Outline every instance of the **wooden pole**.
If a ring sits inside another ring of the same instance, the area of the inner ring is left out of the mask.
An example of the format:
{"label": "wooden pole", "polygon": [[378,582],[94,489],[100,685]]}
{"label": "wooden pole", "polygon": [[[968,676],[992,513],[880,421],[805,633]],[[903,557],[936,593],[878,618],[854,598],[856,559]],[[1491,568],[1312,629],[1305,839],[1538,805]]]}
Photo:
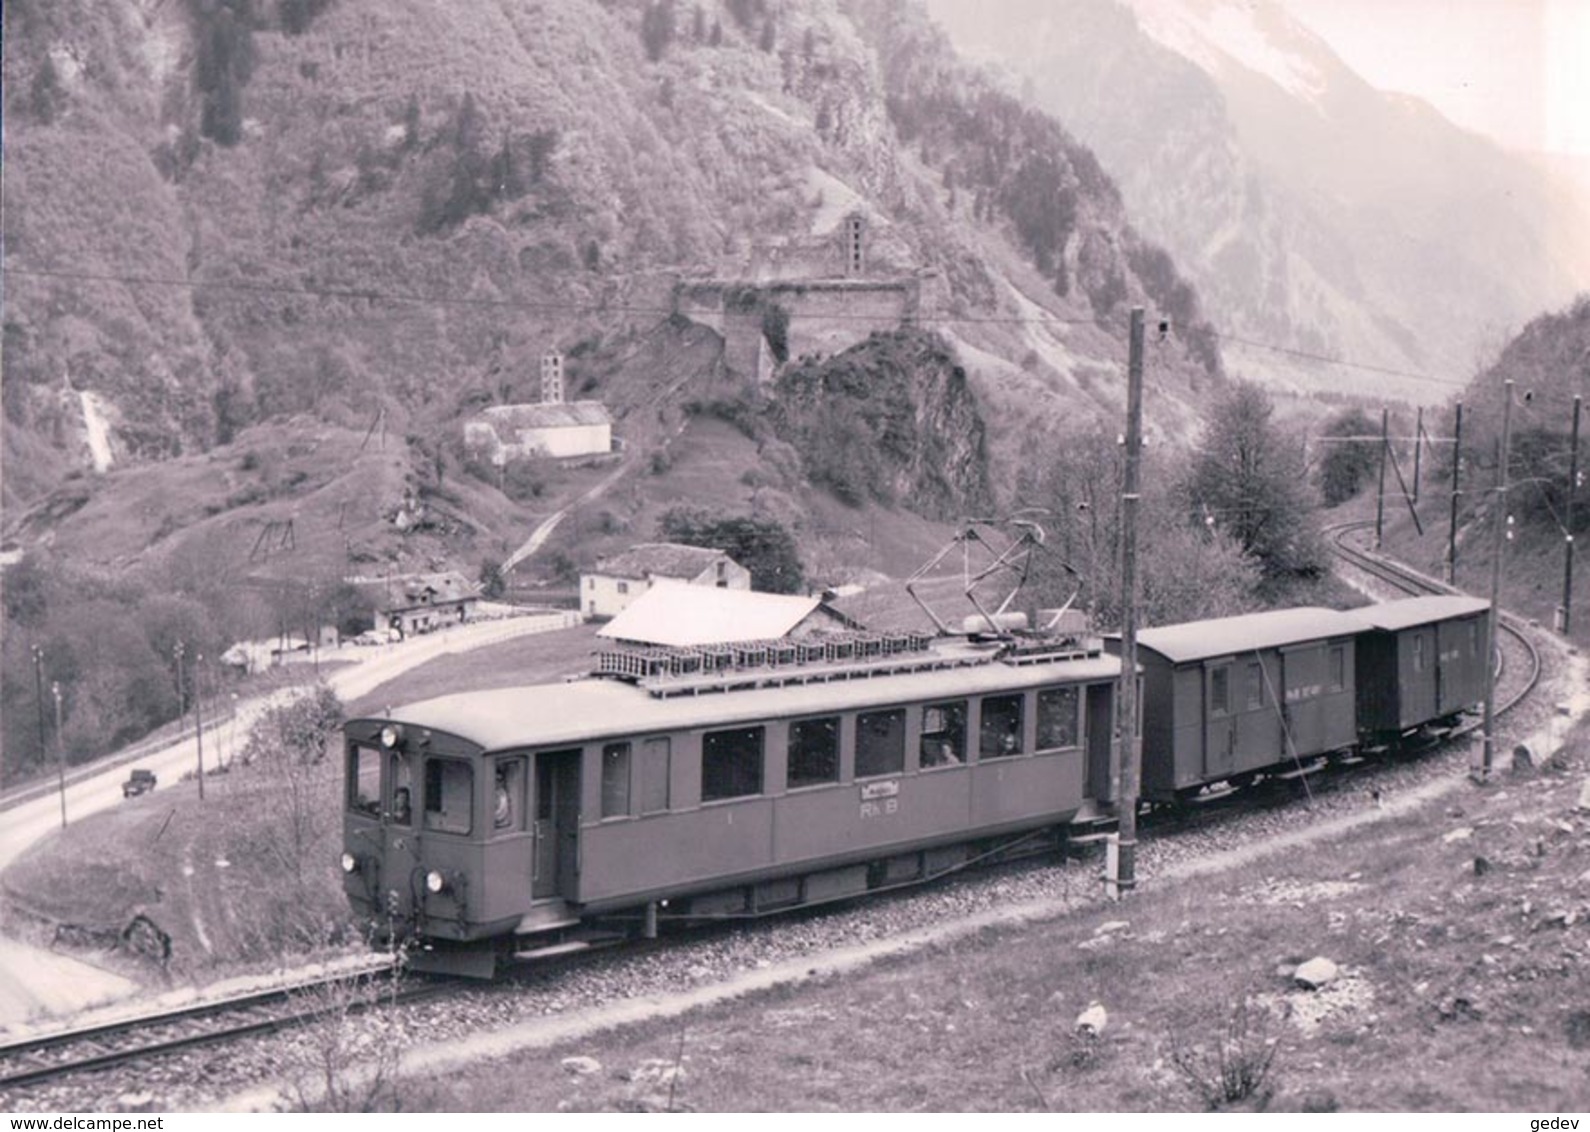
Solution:
{"label": "wooden pole", "polygon": [[1578,477],[1578,460],[1582,398],[1577,394],[1573,401],[1570,466],[1565,502],[1565,558],[1561,631],[1565,636],[1569,633],[1571,625],[1572,588],[1575,545],[1573,532],[1574,506]]}
{"label": "wooden pole", "polygon": [[1508,469],[1513,381],[1508,379],[1504,384],[1504,398],[1493,538],[1493,560],[1491,564],[1490,603],[1487,620],[1488,641],[1486,690],[1483,705],[1483,740],[1480,753],[1481,761],[1473,774],[1479,783],[1488,780],[1494,761],[1495,682],[1496,668],[1493,658],[1497,647],[1499,619],[1499,600],[1502,560],[1504,555],[1508,505]]}
{"label": "wooden pole", "polygon": [[1422,460],[1422,450],[1424,439],[1424,431],[1422,421],[1422,406],[1417,409],[1415,437],[1415,454],[1413,474],[1412,501],[1416,504],[1419,498]]}
{"label": "wooden pole", "polygon": [[1389,410],[1383,409],[1382,416],[1381,449],[1378,482],[1374,549],[1379,550],[1382,543],[1385,488],[1387,458],[1389,451]]}
{"label": "wooden pole", "polygon": [[1446,580],[1449,585],[1455,585],[1456,563],[1456,541],[1462,460],[1462,401],[1457,401],[1455,407],[1455,432],[1452,465],[1452,484],[1450,506],[1450,519],[1447,562]]}
{"label": "wooden pole", "polygon": [[1114,876],[1107,878],[1113,895],[1129,893],[1135,886],[1136,821],[1140,780],[1141,741],[1138,720],[1136,567],[1138,510],[1140,501],[1140,459],[1142,439],[1143,348],[1143,308],[1133,307],[1130,320],[1125,467],[1122,498],[1122,635],[1120,715],[1121,753],[1120,791],[1118,797],[1118,853],[1113,856]]}

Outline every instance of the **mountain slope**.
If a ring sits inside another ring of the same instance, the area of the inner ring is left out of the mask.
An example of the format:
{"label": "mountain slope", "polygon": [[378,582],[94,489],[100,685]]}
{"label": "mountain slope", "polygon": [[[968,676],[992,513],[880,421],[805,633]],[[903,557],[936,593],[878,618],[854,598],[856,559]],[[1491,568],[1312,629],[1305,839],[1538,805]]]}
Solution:
{"label": "mountain slope", "polygon": [[[406,491],[445,474],[464,415],[485,404],[534,398],[537,359],[552,348],[570,356],[571,394],[607,401],[623,438],[652,444],[658,420],[753,376],[705,361],[659,385],[631,361],[672,313],[681,281],[800,282],[839,274],[838,233],[846,215],[866,220],[866,277],[921,295],[905,320],[942,335],[963,366],[987,435],[987,473],[995,499],[1008,499],[1029,456],[1053,430],[1120,414],[1126,307],[1139,302],[1178,313],[1151,375],[1160,430],[1184,436],[1202,383],[1219,378],[1220,357],[1172,261],[1133,232],[1118,192],[1066,130],[972,76],[916,9],[869,0],[788,5],[746,0],[688,8],[671,3],[487,2],[459,7],[400,0],[375,11],[347,2],[35,0],[6,7],[7,161],[6,442],[29,466],[4,480],[8,514],[49,496],[67,473],[92,467],[87,392],[108,426],[109,479],[94,471],[70,490],[110,491],[121,468],[209,450],[262,425],[307,416],[359,436],[376,424],[410,439]],[[896,327],[851,322],[849,340]],[[666,491],[666,474],[638,479],[633,489]],[[400,498],[369,501],[379,513],[399,510]]]}
{"label": "mountain slope", "polygon": [[[1143,231],[1172,250],[1226,334],[1437,376],[1444,384],[1406,380],[1392,389],[1426,402],[1450,394],[1512,327],[1567,298],[1586,277],[1590,259],[1583,214],[1535,169],[1447,122],[1421,101],[1374,91],[1275,3],[1234,3],[1227,0],[1021,0],[1001,7],[997,21],[958,0],[931,0],[930,7],[964,51],[1006,66],[1035,102],[1061,117],[1101,157]],[[1228,360],[1241,371],[1330,388],[1387,389],[1386,375],[1302,365],[1228,341]]]}

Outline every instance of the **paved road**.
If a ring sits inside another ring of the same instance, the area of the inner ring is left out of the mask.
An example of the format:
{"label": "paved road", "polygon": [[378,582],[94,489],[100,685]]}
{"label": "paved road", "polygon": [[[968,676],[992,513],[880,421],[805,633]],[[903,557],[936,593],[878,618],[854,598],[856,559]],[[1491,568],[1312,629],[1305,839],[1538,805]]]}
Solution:
{"label": "paved road", "polygon": [[[475,648],[522,635],[565,627],[579,620],[577,614],[560,612],[468,624],[390,645],[367,649],[344,648],[337,659],[357,659],[358,664],[326,673],[326,681],[345,702],[361,697],[403,672],[439,656]],[[127,981],[85,965],[0,938],[0,1027],[36,1013],[70,1011],[127,991]],[[60,792],[48,792],[0,812],[0,872],[33,845],[61,828]],[[121,783],[127,778],[128,764],[110,758],[104,771],[83,776],[68,784],[65,794],[67,822],[74,822],[122,803]],[[234,721],[204,733],[204,764],[211,767],[222,752],[231,758],[263,711],[302,692],[300,688],[288,688],[239,703]],[[159,791],[170,789],[198,765],[196,737],[189,735],[138,759],[136,764],[156,772]]]}

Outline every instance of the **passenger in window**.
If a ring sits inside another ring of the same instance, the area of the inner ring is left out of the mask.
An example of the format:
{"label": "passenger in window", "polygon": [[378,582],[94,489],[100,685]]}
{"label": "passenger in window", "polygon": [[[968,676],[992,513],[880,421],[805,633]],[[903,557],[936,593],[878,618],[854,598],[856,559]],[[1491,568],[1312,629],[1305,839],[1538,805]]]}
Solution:
{"label": "passenger in window", "polygon": [[1015,722],[1010,722],[1005,733],[1000,740],[1000,749],[1002,754],[1013,754],[1017,752],[1019,745],[1019,738],[1017,734],[1017,726]]}
{"label": "passenger in window", "polygon": [[411,819],[411,809],[410,792],[408,787],[399,787],[394,790],[393,799],[393,812],[392,817],[395,822],[402,824],[408,824]]}
{"label": "passenger in window", "polygon": [[943,738],[925,737],[921,747],[921,766],[926,769],[959,764],[960,760],[952,743]]}
{"label": "passenger in window", "polygon": [[498,829],[506,828],[512,824],[513,818],[511,797],[507,784],[506,768],[499,768],[496,773],[494,811],[494,827]]}

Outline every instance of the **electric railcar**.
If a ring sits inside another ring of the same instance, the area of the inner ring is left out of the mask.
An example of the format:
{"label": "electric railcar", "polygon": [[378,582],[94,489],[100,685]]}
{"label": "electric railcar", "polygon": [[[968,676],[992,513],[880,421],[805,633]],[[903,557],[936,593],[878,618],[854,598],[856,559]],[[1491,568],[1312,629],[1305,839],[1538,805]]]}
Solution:
{"label": "electric railcar", "polygon": [[606,678],[454,695],[412,705],[388,717],[348,722],[344,872],[350,903],[373,929],[421,941],[410,961],[422,968],[485,973],[506,953],[528,958],[586,945],[600,921],[652,932],[660,920],[750,916],[915,883],[959,868],[974,855],[1006,852],[1026,838],[1059,842],[1064,827],[1108,795],[1119,662],[1094,641],[933,643],[854,634],[826,645],[771,642],[738,659],[713,649],[615,656],[614,667],[639,666],[629,679]]}
{"label": "electric railcar", "polygon": [[[410,961],[419,968],[487,975],[505,956],[534,957],[586,946],[601,932],[653,933],[661,921],[749,917],[930,880],[979,857],[1061,842],[1077,823],[1110,818],[1119,749],[1113,715],[1121,662],[1095,639],[919,640],[853,633],[844,637],[602,656],[605,678],[451,695],[346,724],[345,892],[373,931],[415,941]],[[1294,609],[1145,630],[1140,636],[1143,797],[1161,801],[1296,768],[1313,756],[1368,747],[1452,722],[1484,694],[1487,603],[1470,598],[1433,596],[1349,611]]]}

